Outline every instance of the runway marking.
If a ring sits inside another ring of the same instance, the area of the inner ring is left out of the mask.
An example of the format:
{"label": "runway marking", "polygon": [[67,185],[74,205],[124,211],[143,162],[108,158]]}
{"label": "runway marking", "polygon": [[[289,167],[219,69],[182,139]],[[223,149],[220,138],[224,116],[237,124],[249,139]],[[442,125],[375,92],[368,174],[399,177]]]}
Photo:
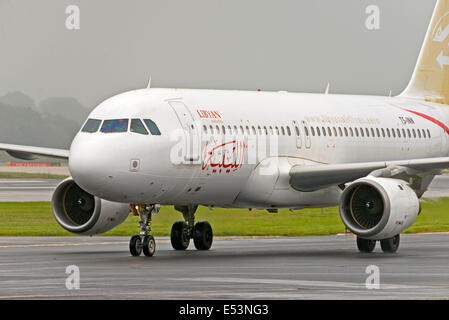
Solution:
{"label": "runway marking", "polygon": [[[281,285],[313,287],[330,288],[339,288],[362,289],[366,290],[365,283],[351,283],[347,282],[325,281],[296,280],[284,279],[261,279],[239,278],[224,278],[206,277],[204,278],[197,278],[193,279],[185,278],[173,278],[167,280],[184,281],[191,281],[214,282],[236,283],[257,284],[268,284]],[[421,289],[429,286],[417,286],[389,284],[381,284],[381,289],[414,289],[419,288]]]}

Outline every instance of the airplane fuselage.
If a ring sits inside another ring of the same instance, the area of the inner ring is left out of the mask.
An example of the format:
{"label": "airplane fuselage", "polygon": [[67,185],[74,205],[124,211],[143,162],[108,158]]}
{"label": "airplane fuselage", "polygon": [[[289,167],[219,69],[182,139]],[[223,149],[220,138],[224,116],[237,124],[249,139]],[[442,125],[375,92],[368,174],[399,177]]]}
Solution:
{"label": "airplane fuselage", "polygon": [[443,105],[395,97],[359,96],[323,94],[304,94],[280,92],[261,92],[173,89],[144,89],[129,92],[110,98],[101,104],[90,114],[89,119],[107,120],[116,119],[151,119],[159,128],[161,135],[139,134],[131,131],[106,133],[100,132],[79,132],[71,145],[69,166],[72,176],[83,189],[94,195],[107,200],[126,203],[193,204],[222,207],[265,208],[295,208],[332,206],[338,204],[341,189],[335,186],[311,192],[298,192],[289,185],[288,172],[293,165],[331,164],[427,158],[449,156],[448,132],[449,108]]}

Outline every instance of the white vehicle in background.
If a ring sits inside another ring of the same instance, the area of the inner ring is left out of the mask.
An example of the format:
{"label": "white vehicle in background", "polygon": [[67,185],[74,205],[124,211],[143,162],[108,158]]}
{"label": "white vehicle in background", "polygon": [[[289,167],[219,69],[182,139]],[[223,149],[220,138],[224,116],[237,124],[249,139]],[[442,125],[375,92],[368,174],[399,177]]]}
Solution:
{"label": "white vehicle in background", "polygon": [[399,234],[414,223],[420,211],[419,199],[426,190],[433,178],[449,166],[449,31],[449,0],[439,0],[437,5],[413,77],[405,91],[396,97],[205,90],[163,89],[150,88],[123,93],[106,100],[94,109],[80,132],[76,136],[69,150],[0,144],[0,148],[18,157],[29,158],[31,154],[68,158],[71,176],[57,187],[52,198],[52,207],[57,222],[65,229],[75,234],[92,235],[103,233],[122,223],[131,212],[140,216],[140,233],[130,239],[130,254],[153,256],[156,242],[150,234],[151,216],[163,205],[172,205],[183,214],[184,220],[175,222],[170,233],[173,249],[185,250],[192,238],[197,249],[206,250],[212,246],[213,236],[211,225],[206,221],[195,222],[195,212],[198,206],[229,208],[255,208],[275,211],[281,208],[297,209],[326,207],[339,205],[341,218],[348,229],[357,235],[357,245],[361,252],[372,252],[378,240],[384,252],[395,252],[399,245]]}

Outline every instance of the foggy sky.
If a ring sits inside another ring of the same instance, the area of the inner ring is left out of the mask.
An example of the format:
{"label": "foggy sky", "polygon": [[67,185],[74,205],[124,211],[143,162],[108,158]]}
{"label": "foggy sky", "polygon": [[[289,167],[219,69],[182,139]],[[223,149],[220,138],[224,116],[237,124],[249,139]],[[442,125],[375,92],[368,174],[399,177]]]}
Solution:
{"label": "foggy sky", "polygon": [[[177,87],[192,88],[286,90],[294,92],[322,92],[330,81],[332,93],[378,94],[387,95],[391,88],[395,95],[405,87],[412,73],[435,2],[427,0],[232,0],[134,0],[122,1],[100,0],[0,0],[0,95],[13,91],[21,91],[38,101],[51,97],[73,97],[90,109],[109,96],[128,90],[146,86],[150,73],[153,87]],[[365,7],[370,4],[378,4],[381,9],[381,30],[369,32],[365,27]],[[71,4],[79,5],[81,12],[81,28],[78,32],[65,29],[65,8]]]}

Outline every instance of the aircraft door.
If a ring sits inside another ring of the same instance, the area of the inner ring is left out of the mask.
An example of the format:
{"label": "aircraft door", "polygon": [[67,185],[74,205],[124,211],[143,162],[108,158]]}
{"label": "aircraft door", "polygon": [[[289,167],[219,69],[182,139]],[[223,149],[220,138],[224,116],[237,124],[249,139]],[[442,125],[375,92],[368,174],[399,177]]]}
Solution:
{"label": "aircraft door", "polygon": [[442,135],[441,150],[441,154],[444,156],[448,156],[449,152],[449,136],[443,131],[442,130]]}
{"label": "aircraft door", "polygon": [[199,158],[200,146],[200,139],[197,126],[193,117],[190,111],[185,104],[181,101],[168,101],[169,104],[174,111],[178,118],[183,129],[184,133],[184,146],[182,163],[186,163],[195,164],[199,163],[200,157]]}
{"label": "aircraft door", "polygon": [[302,124],[302,128],[304,133],[305,141],[305,148],[310,149],[311,147],[311,143],[310,128],[305,120],[300,123]]}
{"label": "aircraft door", "polygon": [[302,147],[302,135],[301,130],[298,123],[295,121],[293,121],[293,134],[295,134],[296,138],[296,147],[299,149],[303,148]]}

